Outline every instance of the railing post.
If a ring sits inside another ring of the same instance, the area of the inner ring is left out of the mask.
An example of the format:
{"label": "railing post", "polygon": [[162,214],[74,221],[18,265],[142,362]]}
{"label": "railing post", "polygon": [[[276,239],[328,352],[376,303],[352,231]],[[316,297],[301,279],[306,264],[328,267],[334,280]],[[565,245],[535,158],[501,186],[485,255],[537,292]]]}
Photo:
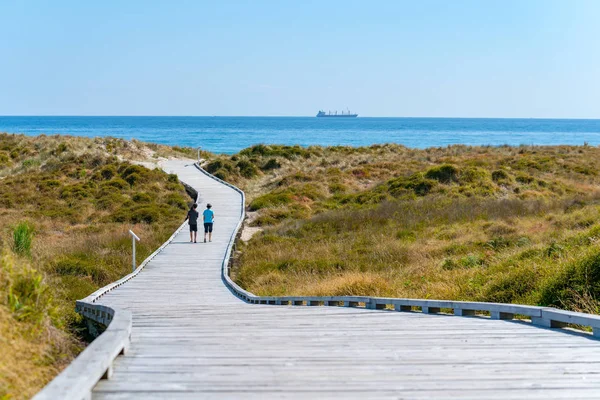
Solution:
{"label": "railing post", "polygon": [[201,147],[198,147],[197,152],[198,165],[200,165],[200,159],[201,161],[200,157]]}
{"label": "railing post", "polygon": [[129,232],[132,238],[132,272],[135,271],[136,267],[136,240],[140,242],[140,238],[131,230],[129,230]]}

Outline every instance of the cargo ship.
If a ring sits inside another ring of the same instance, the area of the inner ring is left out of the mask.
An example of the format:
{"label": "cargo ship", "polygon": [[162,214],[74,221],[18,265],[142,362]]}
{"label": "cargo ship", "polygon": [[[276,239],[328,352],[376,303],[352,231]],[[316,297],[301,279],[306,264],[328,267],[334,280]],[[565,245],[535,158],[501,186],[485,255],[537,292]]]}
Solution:
{"label": "cargo ship", "polygon": [[347,117],[354,118],[358,116],[359,115],[355,113],[351,113],[349,110],[346,112],[342,111],[341,113],[336,112],[338,111],[331,112],[331,111],[327,112],[327,113],[321,110],[321,112],[320,110],[316,116],[317,117]]}

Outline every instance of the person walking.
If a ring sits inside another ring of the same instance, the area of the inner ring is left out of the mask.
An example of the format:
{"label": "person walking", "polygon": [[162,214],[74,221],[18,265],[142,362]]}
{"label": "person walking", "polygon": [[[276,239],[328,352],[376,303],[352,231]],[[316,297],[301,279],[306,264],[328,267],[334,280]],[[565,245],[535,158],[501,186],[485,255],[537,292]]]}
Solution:
{"label": "person walking", "polygon": [[190,242],[196,243],[198,226],[197,228],[197,222],[199,215],[198,211],[195,209],[197,209],[197,205],[195,202],[192,207],[188,212],[186,219],[186,221],[189,221],[190,237]]}
{"label": "person walking", "polygon": [[212,242],[212,235],[214,219],[214,212],[211,210],[212,206],[209,202],[206,206],[207,207],[204,211],[203,213],[204,231],[205,229],[204,238],[204,243],[206,243],[206,238],[208,233],[209,242]]}

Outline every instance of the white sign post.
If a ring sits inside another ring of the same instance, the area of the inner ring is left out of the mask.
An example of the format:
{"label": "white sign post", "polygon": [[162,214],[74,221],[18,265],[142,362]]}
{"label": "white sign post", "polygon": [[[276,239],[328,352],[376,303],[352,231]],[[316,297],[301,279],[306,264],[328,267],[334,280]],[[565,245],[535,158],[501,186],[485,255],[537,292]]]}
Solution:
{"label": "white sign post", "polygon": [[135,271],[136,267],[136,240],[140,242],[140,238],[131,230],[129,230],[129,232],[132,237],[132,272]]}

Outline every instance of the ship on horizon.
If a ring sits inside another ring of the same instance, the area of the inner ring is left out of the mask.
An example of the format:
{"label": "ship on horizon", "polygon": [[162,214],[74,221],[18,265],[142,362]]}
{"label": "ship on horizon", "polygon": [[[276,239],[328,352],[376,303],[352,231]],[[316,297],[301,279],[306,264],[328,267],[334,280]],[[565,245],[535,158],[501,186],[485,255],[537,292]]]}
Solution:
{"label": "ship on horizon", "polygon": [[331,111],[325,112],[321,110],[320,110],[316,116],[317,117],[347,117],[354,118],[358,116],[359,115],[355,113],[351,113],[348,109],[347,112],[342,111],[342,112],[338,114],[337,110],[332,113]]}

